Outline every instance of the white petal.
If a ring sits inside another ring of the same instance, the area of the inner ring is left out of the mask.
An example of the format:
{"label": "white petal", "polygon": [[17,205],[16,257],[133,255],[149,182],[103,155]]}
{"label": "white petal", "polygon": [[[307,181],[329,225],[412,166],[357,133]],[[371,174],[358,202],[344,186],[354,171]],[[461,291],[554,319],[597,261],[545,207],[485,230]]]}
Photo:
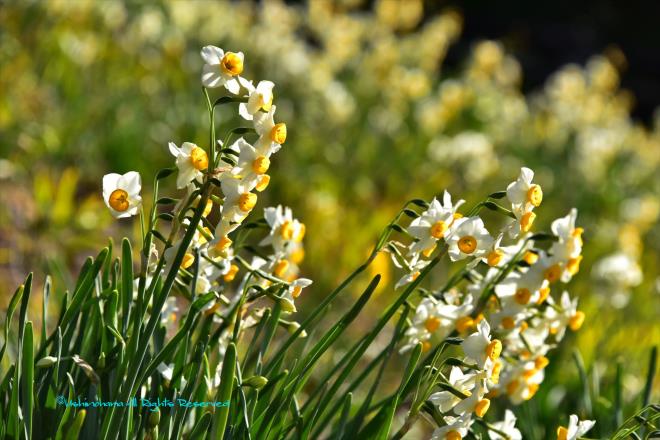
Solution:
{"label": "white petal", "polygon": [[233,78],[229,80],[227,80],[224,84],[225,88],[231,93],[234,94],[238,94],[240,90],[240,85],[238,81],[234,78]]}
{"label": "white petal", "polygon": [[209,45],[202,48],[201,55],[206,64],[211,65],[218,65],[221,61],[224,56],[224,51],[218,47]]}
{"label": "white petal", "polygon": [[246,103],[241,103],[239,106],[239,112],[240,116],[247,120],[253,120],[253,116],[252,115],[249,111],[247,106]]}
{"label": "white petal", "polygon": [[111,173],[104,176],[102,183],[104,199],[108,200],[107,199],[114,190],[118,188],[118,182],[122,175],[115,173]]}
{"label": "white petal", "polygon": [[120,179],[118,183],[127,193],[131,196],[139,195],[141,188],[141,178],[139,172],[132,171],[123,175]]}
{"label": "white petal", "polygon": [[532,182],[534,176],[534,172],[530,169],[522,166],[521,171],[520,178],[525,182],[529,184]]}
{"label": "white petal", "polygon": [[201,79],[203,85],[208,88],[216,88],[221,86],[224,84],[225,80],[221,73],[218,69],[218,66],[213,66],[206,64],[203,68]]}
{"label": "white petal", "polygon": [[169,142],[168,145],[169,150],[172,155],[176,157],[181,153],[181,151],[176,145],[174,142]]}

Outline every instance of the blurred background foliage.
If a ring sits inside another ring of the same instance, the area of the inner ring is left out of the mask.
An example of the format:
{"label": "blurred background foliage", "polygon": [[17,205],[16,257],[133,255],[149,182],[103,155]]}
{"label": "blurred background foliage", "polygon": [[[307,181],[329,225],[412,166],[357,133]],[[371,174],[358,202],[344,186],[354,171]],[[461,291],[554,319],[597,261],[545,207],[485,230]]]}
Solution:
{"label": "blurred background foliage", "polygon": [[[316,281],[305,300],[315,301],[365,258],[375,237],[406,200],[416,197],[429,199],[446,189],[472,204],[516,178],[520,165],[534,168],[545,195],[535,227],[540,230],[574,206],[579,208],[579,225],[586,227],[583,272],[572,285],[589,317],[574,343],[567,343],[535,400],[524,405],[521,414],[554,421],[553,407],[565,400],[571,408],[582,404],[576,370],[571,366],[571,349],[578,346],[595,381],[603,381],[595,405],[605,412],[611,409],[614,362],[623,359],[625,397],[632,406],[643,385],[649,347],[660,342],[659,260],[660,116],[641,124],[631,117],[633,94],[619,87],[626,54],[614,46],[579,63],[561,66],[539,87],[522,93],[522,66],[500,41],[472,41],[463,58],[446,65],[447,54],[461,39],[463,20],[460,10],[418,0],[279,2],[230,2],[176,1],[144,4],[100,1],[13,2],[0,7],[0,303],[3,307],[27,271],[54,275],[56,292],[71,286],[69,273],[77,271],[83,259],[111,237],[136,234],[137,222],[113,222],[100,197],[102,174],[140,170],[146,188],[158,168],[172,165],[166,142],[192,141],[206,147],[207,118],[200,86],[200,46],[210,44],[246,53],[246,76],[273,80],[280,118],[288,123],[290,137],[274,164],[272,184],[259,206],[286,203],[307,226],[305,275]],[[373,270],[394,278],[388,258],[381,257]],[[380,295],[395,295],[391,284],[381,288]]]}

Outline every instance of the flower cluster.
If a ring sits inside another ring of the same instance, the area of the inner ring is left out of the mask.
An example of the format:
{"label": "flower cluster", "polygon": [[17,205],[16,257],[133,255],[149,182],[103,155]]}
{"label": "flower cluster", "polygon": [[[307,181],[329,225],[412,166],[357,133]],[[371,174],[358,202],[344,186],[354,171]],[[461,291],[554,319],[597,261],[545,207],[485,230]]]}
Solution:
{"label": "flower cluster", "polygon": [[[586,315],[577,309],[577,299],[572,299],[560,284],[569,282],[579,269],[582,249],[582,228],[575,226],[577,212],[574,208],[568,215],[552,222],[552,234],[532,234],[531,229],[536,217],[534,209],[541,205],[543,194],[541,186],[533,182],[534,172],[522,167],[519,177],[500,193],[495,193],[464,216],[458,211],[464,200],[453,203],[450,194],[445,191],[442,203],[435,198],[410,224],[405,231],[413,239],[405,250],[402,244],[388,246],[394,262],[407,270],[397,285],[404,285],[415,280],[436,252],[447,253],[452,262],[468,261],[442,289],[430,292],[425,291],[408,328],[401,352],[406,352],[421,343],[423,351],[428,351],[442,343],[450,336],[464,337],[461,345],[464,356],[459,365],[452,366],[449,376],[443,383],[443,390],[430,395],[429,399],[443,416],[446,426],[439,427],[433,438],[461,439],[475,419],[485,416],[493,396],[506,395],[512,403],[517,404],[533,397],[544,378],[544,370],[549,363],[548,352],[561,341],[567,328],[576,331],[582,326]],[[508,219],[497,235],[491,234],[478,214],[484,207],[506,215]],[[500,427],[512,438],[521,438],[508,412]],[[495,202],[504,196],[510,203],[510,210]]]}
{"label": "flower cluster", "polygon": [[[215,292],[216,300],[205,307],[225,329],[236,317],[218,312],[223,304],[234,307],[249,294],[251,302],[269,292],[285,313],[296,312],[295,300],[312,281],[298,276],[300,263],[304,257],[303,241],[306,226],[294,217],[290,208],[281,206],[264,208],[264,219],[250,225],[250,229],[257,228],[266,229],[268,234],[257,244],[270,247],[270,252],[264,253],[251,248],[253,256],[250,262],[240,256],[239,251],[245,244],[247,229],[238,230],[257,203],[258,193],[265,190],[271,180],[268,172],[273,154],[279,151],[287,136],[287,127],[283,122],[275,122],[276,107],[273,103],[273,82],[261,81],[255,85],[241,76],[244,69],[244,55],[223,50],[214,46],[205,46],[200,53],[204,62],[201,80],[206,89],[223,87],[228,93],[211,107],[225,103],[238,103],[238,114],[253,127],[230,131],[246,133],[228,146],[214,139],[208,151],[192,142],[184,142],[179,146],[171,141],[167,147],[174,157],[177,171],[176,188],[185,191],[185,196],[178,201],[170,218],[173,223],[169,239],[165,240],[165,248],[159,260],[157,247],[152,243],[149,258],[154,257],[158,264],[150,261],[147,282],[164,277],[177,259],[177,255],[185,247],[177,272],[176,282],[189,299],[188,289],[192,289],[192,296]],[[132,171],[123,175],[109,174],[103,178],[103,198],[112,215],[119,218],[142,214],[141,182],[139,173]],[[162,324],[166,326],[176,323],[179,310],[177,297],[169,296],[161,312]],[[241,264],[246,271],[234,294],[229,290],[240,271]],[[172,379],[172,365],[161,364],[159,369],[167,380]],[[201,208],[200,224],[194,224],[191,213]],[[226,346],[228,332],[221,337],[220,351]],[[258,317],[264,310],[255,307],[249,313]],[[248,327],[252,321],[243,318],[241,325]],[[192,228],[195,232],[187,242],[186,234]],[[218,222],[214,225],[210,219],[215,217],[216,205]],[[251,143],[246,139],[247,135],[256,139]],[[136,292],[139,285],[139,278],[135,280]]]}

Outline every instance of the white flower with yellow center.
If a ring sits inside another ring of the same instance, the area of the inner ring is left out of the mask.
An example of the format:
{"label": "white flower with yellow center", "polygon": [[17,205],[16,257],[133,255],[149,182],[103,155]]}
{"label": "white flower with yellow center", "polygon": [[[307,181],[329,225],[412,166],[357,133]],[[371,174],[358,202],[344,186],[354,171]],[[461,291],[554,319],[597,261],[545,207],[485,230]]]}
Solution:
{"label": "white flower with yellow center", "polygon": [[176,324],[179,310],[176,297],[171,296],[166,299],[166,301],[161,312],[161,324],[167,327],[171,325]]}
{"label": "white flower with yellow center", "polygon": [[257,186],[262,176],[266,175],[270,165],[271,150],[257,150],[242,138],[239,138],[230,148],[238,152],[238,157],[236,165],[232,168],[231,173],[236,177],[246,181],[254,181],[255,186]]}
{"label": "white flower with yellow center", "polygon": [[302,294],[303,289],[311,285],[313,281],[305,278],[298,278],[292,282],[285,291],[283,295],[284,301],[288,302],[284,308],[286,312],[287,311],[293,313],[297,312],[294,301]]}
{"label": "white flower with yellow center", "polygon": [[294,243],[300,243],[304,237],[305,233],[305,225],[293,217],[292,212],[290,208],[279,205],[277,208],[273,207],[269,207],[264,210],[264,217],[270,228],[270,234],[260,242],[260,246],[272,245],[276,255],[289,255],[295,252]]}
{"label": "white flower with yellow center", "polygon": [[[417,279],[421,273],[421,271],[431,262],[427,260],[423,260],[419,259],[420,254],[414,254],[409,262],[407,262],[407,273],[396,283],[395,288],[396,289],[407,284],[411,283]],[[393,259],[394,263],[398,265],[397,261]]]}
{"label": "white flower with yellow center", "polygon": [[487,392],[486,382],[487,372],[483,371],[476,374],[474,385],[467,397],[454,406],[453,410],[458,416],[467,413],[473,413],[478,417],[484,417],[490,406],[490,400],[484,397]]}
{"label": "white flower with yellow center", "polygon": [[533,266],[528,270],[523,273],[512,272],[503,280],[495,286],[495,291],[502,304],[503,308],[510,309],[510,313],[516,314],[525,308],[537,303],[542,303],[548,296],[550,292],[548,282],[544,277],[544,271],[542,265],[538,264]]}
{"label": "white flower with yellow center", "polygon": [[285,123],[274,123],[274,115],[277,107],[273,105],[268,112],[257,112],[253,118],[254,126],[255,130],[259,136],[259,138],[255,144],[256,148],[261,151],[265,150],[269,150],[273,153],[278,151],[287,138],[287,127]]}
{"label": "white flower with yellow center", "polygon": [[[452,367],[448,381],[453,388],[467,396],[471,395],[476,383],[476,374],[472,373],[464,374],[459,367]],[[428,399],[435,405],[436,405],[441,413],[445,414],[452,410],[456,405],[460,403],[462,399],[452,392],[444,390],[433,394]]]}
{"label": "white flower with yellow center", "polygon": [[[550,322],[550,332],[554,334],[557,340],[561,340],[563,338],[566,327],[570,328],[573,331],[578,331],[582,326],[586,317],[586,314],[578,309],[578,298],[571,299],[567,291],[564,291],[560,298],[559,311],[554,308],[550,308],[553,310],[546,310],[546,316]],[[551,305],[553,303],[549,301]]]}
{"label": "white flower with yellow center", "polygon": [[518,246],[513,246],[503,247],[500,245],[503,238],[503,234],[499,234],[497,238],[492,243],[490,247],[486,251],[481,258],[474,259],[468,264],[468,268],[472,268],[477,266],[480,261],[491,267],[500,267],[508,263],[518,250]]}
{"label": "white flower with yellow center", "polygon": [[140,194],[141,188],[141,178],[138,172],[132,171],[122,175],[115,173],[108,174],[103,177],[102,188],[103,186],[103,197],[106,204],[115,218],[123,218],[132,216],[137,214],[142,202]]}
{"label": "white flower with yellow center", "polygon": [[551,228],[552,232],[558,239],[551,247],[550,252],[557,260],[565,262],[569,265],[577,265],[577,268],[574,267],[574,274],[579,266],[579,261],[583,243],[582,238],[583,229],[575,226],[577,215],[577,211],[574,207],[567,216],[553,221]]}
{"label": "white flower with yellow center", "polygon": [[543,197],[543,193],[540,185],[532,183],[534,172],[530,169],[525,167],[521,167],[520,174],[517,180],[508,185],[506,192],[507,193],[507,197],[513,206],[522,206],[524,212],[530,211],[541,204]]}
{"label": "white flower with yellow center", "polygon": [[436,245],[437,241],[445,237],[453,221],[453,217],[456,210],[465,202],[461,200],[454,205],[452,203],[450,194],[445,190],[442,204],[435,197],[431,202],[428,209],[422,213],[419,217],[413,220],[407,229],[410,234],[417,239],[410,247],[410,254],[422,252],[431,253]]}
{"label": "white flower with yellow center", "polygon": [[[501,421],[492,423],[492,426],[500,432],[490,431],[489,432],[490,439],[495,440],[522,440],[522,434],[515,426],[517,420],[514,414],[511,410],[507,409],[505,412],[504,419]],[[504,434],[506,436],[502,436],[500,433]]]}
{"label": "white flower with yellow center", "polygon": [[493,239],[485,227],[481,218],[477,217],[471,217],[469,218],[460,218],[454,221],[453,225],[446,240],[448,247],[448,252],[451,260],[456,261],[470,257],[480,258],[484,257],[493,244]]}
{"label": "white flower with yellow center", "polygon": [[462,416],[458,417],[445,416],[443,419],[446,424],[446,426],[439,427],[434,430],[431,437],[431,440],[460,440],[467,436],[469,429],[474,422],[474,420],[471,413],[467,413]]}
{"label": "white flower with yellow center", "polygon": [[519,362],[515,364],[510,363],[506,363],[502,379],[502,388],[505,392],[513,404],[519,404],[534,397],[544,379],[544,368],[550,363],[546,357],[541,355],[534,358],[527,352],[523,358],[528,360],[523,362]]}
{"label": "white flower with yellow center", "polygon": [[260,81],[255,88],[251,81],[242,80],[241,83],[248,91],[248,102],[239,104],[239,113],[245,120],[253,120],[254,115],[260,111],[269,112],[272,106],[273,98],[273,92],[274,84],[270,81]]}
{"label": "white flower with yellow center", "polygon": [[532,183],[534,173],[531,169],[523,167],[517,180],[508,185],[506,192],[509,200],[512,206],[512,211],[516,219],[509,227],[509,232],[512,237],[528,232],[531,228],[537,215],[532,212],[534,208],[540,206],[543,198],[543,193],[540,185]]}
{"label": "white flower with yellow center", "polygon": [[194,144],[189,142],[184,142],[180,148],[175,145],[172,141],[168,145],[171,154],[176,158],[176,165],[178,169],[177,186],[178,189],[186,188],[193,180],[202,181],[203,173],[209,166],[209,159],[206,151]]}
{"label": "white flower with yellow center", "polygon": [[477,324],[477,331],[466,338],[461,345],[466,356],[470,360],[475,362],[480,369],[484,369],[487,363],[491,363],[500,357],[502,349],[502,345],[500,341],[496,339],[491,340],[489,323],[484,319]]}
{"label": "white flower with yellow center", "polygon": [[247,181],[237,178],[229,178],[231,179],[222,180],[221,185],[222,192],[225,194],[223,209],[223,221],[225,218],[231,223],[240,223],[247,216],[257,203],[258,196],[250,191],[255,188],[257,182],[253,181]]}
{"label": "white flower with yellow center", "polygon": [[226,52],[219,48],[214,46],[204,46],[201,51],[201,55],[205,63],[202,74],[202,84],[208,88],[215,88],[223,86],[232,94],[238,94],[240,90],[240,85],[237,79],[243,70],[244,62],[244,54],[241,52]]}
{"label": "white flower with yellow center", "polygon": [[577,415],[571,415],[569,418],[569,422],[568,427],[559,426],[557,430],[557,440],[576,440],[581,437],[594,427],[595,421],[588,420],[580,421]]}
{"label": "white flower with yellow center", "polygon": [[446,305],[431,297],[426,297],[418,304],[412,321],[412,325],[405,331],[406,342],[399,352],[403,353],[414,347],[417,343],[422,342],[424,351],[428,351],[431,346],[428,340],[433,336],[437,336],[438,341],[445,338],[453,329],[453,318],[452,313],[456,307]]}

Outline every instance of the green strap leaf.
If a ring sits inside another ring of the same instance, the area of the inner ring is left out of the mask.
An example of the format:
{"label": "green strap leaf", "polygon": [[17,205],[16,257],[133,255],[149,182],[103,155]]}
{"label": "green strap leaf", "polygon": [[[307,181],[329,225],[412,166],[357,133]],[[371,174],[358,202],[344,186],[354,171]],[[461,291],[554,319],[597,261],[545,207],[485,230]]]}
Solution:
{"label": "green strap leaf", "polygon": [[229,407],[234,384],[234,378],[236,363],[236,347],[234,343],[230,343],[227,348],[223,361],[223,365],[220,378],[221,382],[216,397],[216,402],[227,402],[227,406],[218,407],[213,417],[213,422],[211,438],[221,440],[224,438],[230,408]]}

